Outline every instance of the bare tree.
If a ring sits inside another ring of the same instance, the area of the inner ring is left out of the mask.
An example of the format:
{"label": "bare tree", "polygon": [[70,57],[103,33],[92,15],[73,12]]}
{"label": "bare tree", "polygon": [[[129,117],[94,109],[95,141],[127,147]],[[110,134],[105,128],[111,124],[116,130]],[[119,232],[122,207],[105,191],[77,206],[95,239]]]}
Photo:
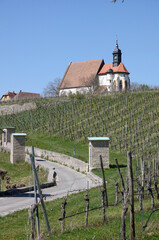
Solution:
{"label": "bare tree", "polygon": [[[111,0],[111,2],[115,2],[114,3],[118,0]],[[124,2],[124,0],[121,1]]]}
{"label": "bare tree", "polygon": [[140,84],[136,82],[135,82],[131,82],[130,89],[133,91],[137,90],[138,88],[139,90]]}
{"label": "bare tree", "polygon": [[146,84],[140,84],[136,82],[132,82],[130,86],[130,90],[135,91],[146,91],[152,89],[151,87]]}
{"label": "bare tree", "polygon": [[61,78],[56,78],[52,81],[50,81],[44,89],[43,92],[44,97],[53,97],[58,96],[59,92],[59,86],[61,82]]}
{"label": "bare tree", "polygon": [[96,93],[99,86],[99,84],[98,77],[93,74],[91,75],[90,76],[86,78],[82,78],[81,81],[82,81],[84,86],[89,88],[89,93],[92,94]]}

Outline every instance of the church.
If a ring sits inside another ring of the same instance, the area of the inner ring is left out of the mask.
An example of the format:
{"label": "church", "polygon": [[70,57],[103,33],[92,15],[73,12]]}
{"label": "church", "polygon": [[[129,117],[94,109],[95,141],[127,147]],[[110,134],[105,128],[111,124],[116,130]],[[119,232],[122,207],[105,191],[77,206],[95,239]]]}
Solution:
{"label": "church", "polygon": [[68,96],[70,92],[73,94],[79,92],[84,94],[96,92],[100,93],[117,92],[124,92],[130,88],[130,81],[129,74],[130,74],[122,62],[122,53],[118,46],[118,40],[116,40],[116,46],[113,52],[113,63],[109,64],[105,64],[104,59],[91,60],[87,61],[77,62],[70,62],[66,70],[62,80],[59,87],[59,96]]}

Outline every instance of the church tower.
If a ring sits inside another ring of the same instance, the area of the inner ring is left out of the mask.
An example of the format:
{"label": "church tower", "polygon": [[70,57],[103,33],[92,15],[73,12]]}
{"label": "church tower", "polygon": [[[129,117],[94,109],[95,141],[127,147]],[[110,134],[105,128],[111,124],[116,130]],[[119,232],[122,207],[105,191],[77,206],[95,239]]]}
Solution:
{"label": "church tower", "polygon": [[118,47],[118,39],[116,39],[116,47],[113,52],[113,67],[114,67],[118,66],[121,62],[121,55],[122,55],[121,51]]}

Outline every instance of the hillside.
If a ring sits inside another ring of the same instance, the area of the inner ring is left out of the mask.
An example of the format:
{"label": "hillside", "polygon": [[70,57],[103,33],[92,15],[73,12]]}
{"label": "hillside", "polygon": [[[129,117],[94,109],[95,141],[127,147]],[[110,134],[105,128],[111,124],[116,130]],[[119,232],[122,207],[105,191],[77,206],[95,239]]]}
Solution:
{"label": "hillside", "polygon": [[[154,158],[158,153],[159,147],[158,143],[159,115],[159,94],[156,90],[152,92],[129,93],[123,94],[118,94],[100,97],[88,97],[90,98],[75,101],[53,102],[42,99],[38,101],[36,109],[15,114],[10,115],[0,116],[0,127],[7,126],[16,126],[16,131],[25,132],[28,134],[28,139],[32,136],[39,136],[56,137],[61,140],[69,140],[80,144],[83,143],[87,143],[87,136],[107,136],[111,139],[110,143],[111,151],[118,152],[125,152],[130,149],[133,153],[133,156],[139,159],[141,155],[145,159]],[[38,140],[40,143],[40,138]]]}
{"label": "hillside", "polygon": [[[73,148],[75,148],[77,157],[88,162],[88,136],[106,136],[110,137],[110,169],[105,169],[105,175],[107,183],[107,190],[109,202],[109,206],[106,210],[106,222],[102,224],[101,193],[102,188],[89,189],[85,192],[71,195],[71,189],[68,194],[67,199],[65,226],[65,231],[61,234],[61,222],[58,220],[61,216],[61,205],[64,199],[59,199],[46,204],[47,212],[52,231],[52,235],[48,237],[44,220],[42,214],[41,207],[39,208],[40,216],[41,231],[45,239],[121,239],[121,214],[123,214],[122,193],[123,189],[115,163],[114,159],[118,159],[125,184],[128,187],[126,151],[130,149],[133,153],[133,160],[135,210],[135,217],[136,239],[158,239],[158,219],[159,213],[154,209],[158,209],[159,194],[157,185],[158,173],[158,162],[152,161],[148,163],[145,161],[145,174],[141,175],[141,169],[136,167],[136,163],[138,164],[142,155],[143,160],[151,160],[158,159],[159,145],[158,146],[159,112],[159,96],[158,92],[143,92],[141,93],[134,93],[118,94],[100,97],[90,97],[86,99],[71,101],[69,99],[62,102],[58,101],[42,99],[36,103],[37,107],[36,109],[23,112],[12,115],[0,116],[0,122],[1,126],[15,126],[17,131],[22,131],[27,133],[27,143],[42,148],[59,152],[63,152],[69,155],[73,154]],[[6,217],[0,218],[1,223],[5,223],[0,234],[1,238],[6,239],[24,239],[29,232],[30,226],[26,225],[28,221],[28,211],[22,211]],[[90,207],[88,227],[84,227],[84,218],[85,202],[83,194],[88,194],[90,201]],[[129,217],[130,205],[129,200],[127,204],[129,208],[126,217],[126,240],[130,237]],[[155,213],[151,218],[145,231],[142,230],[153,209]],[[144,182],[145,194],[142,200],[140,186]],[[118,203],[116,205],[116,189],[118,183]],[[94,173],[100,176],[102,175],[100,170],[94,170]],[[14,221],[14,230],[7,225],[12,226]],[[141,210],[141,201],[143,201],[143,206]],[[145,176],[144,180],[141,179]],[[73,215],[73,217],[68,216]]]}

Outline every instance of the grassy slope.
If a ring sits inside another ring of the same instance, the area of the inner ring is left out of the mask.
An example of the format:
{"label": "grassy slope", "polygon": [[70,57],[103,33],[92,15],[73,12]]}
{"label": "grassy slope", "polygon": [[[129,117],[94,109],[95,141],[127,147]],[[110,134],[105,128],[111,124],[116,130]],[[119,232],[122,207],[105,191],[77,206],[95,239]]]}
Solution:
{"label": "grassy slope", "polygon": [[[23,161],[19,162],[15,164],[11,164],[10,162],[10,158],[9,154],[4,153],[6,154],[0,152],[0,169],[8,171],[6,176],[11,178],[10,183],[13,184],[18,184],[18,185],[22,183],[28,186],[33,184],[33,180],[32,169],[31,165]],[[40,182],[44,182],[47,181],[47,172],[46,172],[41,168],[40,167],[38,174]],[[6,186],[5,180],[2,180],[2,190],[4,191],[6,190],[5,186]]]}
{"label": "grassy slope", "polygon": [[27,142],[26,142],[28,146],[32,146],[40,148],[65,154],[71,156],[73,156],[73,151],[75,148],[75,157],[82,160],[86,162],[88,162],[88,144],[84,143],[79,143],[71,141],[67,139],[64,139],[56,137],[50,137],[47,135],[43,135],[29,134],[27,138]]}
{"label": "grassy slope", "polygon": [[[77,109],[81,106],[77,102],[75,119],[69,120],[73,115],[68,116],[67,110],[73,109],[70,102],[67,109],[67,103],[60,107],[61,111],[58,111],[58,106],[55,110],[52,122],[50,116],[50,120],[46,121],[46,124],[43,129],[35,129],[35,126],[29,125],[27,127],[27,121],[24,119],[24,124],[26,123],[26,129],[28,129],[28,133],[27,144],[50,150],[67,154],[73,156],[73,149],[75,148],[77,157],[87,162],[88,160],[88,144],[84,141],[79,141],[80,136],[79,132],[82,126],[87,127],[84,129],[89,130],[88,122],[86,125],[84,120],[88,117],[84,112],[81,118]],[[138,122],[143,122],[146,124],[139,129],[143,132],[139,141],[141,144],[141,139],[148,135],[146,133],[151,131],[150,142],[152,136],[155,136],[157,127],[153,124],[158,124],[157,116],[158,112],[158,97],[150,93],[149,97],[145,93],[140,96],[138,93],[135,101],[139,103],[134,106],[133,102],[136,96],[127,94],[128,110],[124,104],[124,108],[120,109],[120,103],[126,101],[126,95],[120,99],[120,96],[109,102],[109,108],[111,121],[109,124],[110,129],[109,133],[114,141],[115,142],[122,138],[121,132],[123,135],[123,139],[125,142],[125,135],[129,138],[128,143],[132,138],[132,134],[135,133],[138,127]],[[122,210],[121,205],[116,207],[111,207],[107,210],[108,222],[101,226],[101,218],[102,220],[101,210],[95,211],[90,213],[89,228],[83,228],[84,220],[84,214],[66,220],[66,232],[61,235],[60,224],[57,219],[61,216],[61,204],[62,200],[58,200],[46,204],[51,227],[53,230],[53,237],[47,238],[50,239],[118,239],[120,231],[120,219]],[[23,211],[4,218],[0,218],[0,222],[7,222],[2,233],[3,239],[24,239],[26,236],[27,228],[26,226],[28,218],[27,212]],[[143,220],[141,213],[137,213],[140,205],[136,202],[135,212],[136,210],[136,227],[137,239],[158,239],[158,223],[157,219],[159,215],[157,212],[153,216],[149,227],[146,232],[142,232],[142,221],[146,222],[149,212],[145,210],[150,207],[150,200],[145,200],[144,205]],[[112,168],[105,170],[106,179],[108,182],[109,199],[110,203],[114,203],[115,196],[114,195],[114,183],[119,178],[117,170],[114,166],[115,162],[114,159],[118,158],[121,169],[123,174],[126,175],[126,168],[123,166],[126,165],[125,152],[125,148],[122,148],[123,154],[119,154],[119,146],[112,148],[114,152],[110,151],[110,161]],[[68,215],[85,209],[85,204],[83,200],[83,193],[70,196],[68,202],[66,211]],[[93,101],[91,105],[93,112],[89,119],[97,118],[93,123],[90,129],[96,129],[97,135],[101,133],[100,125],[96,125],[96,121],[101,121],[98,117],[103,109],[101,108]],[[67,136],[66,138],[61,137],[63,131],[58,132],[62,123],[61,116],[67,117],[70,122],[70,128],[75,137],[76,141],[69,141],[69,131],[65,132]],[[90,203],[90,207],[95,207],[100,205],[100,188],[89,190]],[[14,221],[15,218],[15,229],[14,234],[11,228],[10,233],[6,231],[9,222]],[[135,109],[134,120],[130,122],[134,125],[129,125],[129,109]],[[38,119],[39,123],[43,124],[43,120],[49,117],[39,111]],[[50,126],[46,125],[51,121],[52,125],[54,121],[58,121],[54,125],[56,133],[50,132]],[[41,220],[41,225],[42,231],[46,232],[44,221],[43,217]],[[121,116],[117,117],[121,110],[123,117],[123,129],[122,127]],[[28,117],[36,118],[37,114],[32,112]],[[127,233],[129,236],[129,218],[127,218]],[[153,102],[152,97],[154,96],[154,100],[153,114],[151,114],[151,107]],[[97,175],[101,175],[100,170],[93,170]],[[114,125],[119,126],[115,133],[113,129]],[[20,119],[16,127],[20,129]],[[85,108],[86,112],[89,114],[89,109]],[[150,97],[151,102],[145,101]],[[20,226],[17,222],[16,219],[20,220]],[[12,119],[11,123],[16,123],[14,119]],[[129,126],[125,128],[125,121]],[[146,108],[144,114],[142,107]],[[142,112],[143,121],[140,117]],[[134,161],[134,170],[135,168],[136,161]],[[155,199],[156,207],[158,207],[157,202]],[[106,109],[108,107],[106,98]],[[101,105],[101,100],[97,102]],[[118,109],[117,114],[114,109]],[[151,122],[154,117],[155,122]],[[98,127],[100,131],[97,133]],[[90,102],[87,106],[90,107]],[[77,128],[77,133],[74,129]],[[63,114],[64,108],[66,110]],[[151,104],[146,106],[150,102]],[[147,120],[146,116],[149,116]],[[105,123],[107,127],[107,122]],[[126,135],[126,130],[128,134]],[[53,209],[53,211],[48,210]]]}
{"label": "grassy slope", "polygon": [[[114,95],[101,97],[94,97],[77,101],[53,102],[50,100],[42,99],[37,102],[37,109],[30,111],[28,111],[14,115],[0,116],[0,125],[1,127],[6,125],[15,126],[17,131],[21,132],[25,131],[28,135],[28,143],[43,145],[44,138],[40,136],[48,136],[48,140],[54,144],[54,138],[58,139],[64,143],[62,147],[56,145],[58,151],[68,152],[68,154],[72,155],[74,142],[87,143],[87,137],[91,135],[94,136],[109,136],[111,139],[111,150],[115,152],[121,150],[121,152],[126,152],[127,148],[132,150],[135,156],[137,156],[137,151],[139,156],[144,155],[145,158],[154,157],[159,149],[157,144],[158,140],[159,120],[159,93],[154,91],[154,92],[131,93]],[[73,139],[72,145],[70,150],[66,150],[70,147],[68,145],[65,149],[67,139],[70,143]],[[78,152],[78,148],[76,145],[76,149]]]}
{"label": "grassy slope", "polygon": [[[63,200],[62,199],[51,202],[46,202],[46,207],[52,233],[52,236],[47,236],[47,233],[44,218],[40,206],[40,225],[41,231],[46,239],[50,240],[53,239],[69,239],[73,240],[92,239],[100,240],[109,239],[119,239],[120,230],[121,222],[122,204],[117,205],[119,206],[109,207],[106,212],[107,218],[107,223],[102,224],[102,209],[97,210],[89,212],[89,227],[85,229],[84,224],[85,214],[83,214],[66,219],[66,231],[63,233],[61,233],[61,223],[58,219],[61,215],[61,204]],[[27,209],[10,215],[5,217],[0,217],[0,226],[2,226],[0,233],[0,238],[5,240],[10,239],[26,239],[27,234],[30,229],[30,224],[28,227],[28,214]],[[159,213],[157,212],[153,215],[145,232],[142,231],[142,220],[144,225],[151,211],[148,209],[151,205],[150,199],[144,200],[144,209],[143,213],[139,213],[139,204],[136,197],[135,209],[136,215],[135,214],[136,235],[136,239],[158,239],[159,230],[158,229],[158,221]],[[109,203],[110,205],[114,204],[115,198],[115,188],[114,184],[119,177],[118,172],[114,165],[115,163],[114,159],[118,158],[123,176],[126,176],[126,159],[124,154],[115,153],[111,153],[110,156],[111,169],[105,169],[105,175],[107,183],[108,197]],[[68,196],[66,208],[66,216],[85,210],[84,192],[79,193]],[[101,196],[100,187],[89,190],[88,193],[90,200],[90,209],[101,205]],[[127,239],[129,236],[129,211],[126,218],[127,234]],[[94,170],[95,174],[101,175],[101,170]],[[158,203],[155,199],[156,208],[158,207]],[[121,200],[121,194],[119,198]],[[13,229],[13,225],[14,227],[14,232]]]}
{"label": "grassy slope", "polygon": [[[121,204],[117,206],[113,207],[109,207],[106,212],[107,218],[107,222],[102,226],[102,209],[97,210],[89,212],[89,227],[85,229],[84,224],[85,214],[83,214],[69,218],[65,220],[66,226],[66,231],[61,234],[61,223],[58,219],[61,215],[61,207],[62,199],[46,203],[46,207],[49,221],[52,232],[52,236],[47,236],[46,226],[45,223],[41,208],[39,212],[40,218],[40,225],[41,231],[45,237],[45,238],[50,240],[53,239],[75,240],[92,239],[100,240],[109,239],[115,240],[119,238],[121,223],[120,219],[122,211]],[[28,222],[28,214],[27,210],[25,210],[6,216],[8,217],[0,217],[0,224],[1,228],[0,233],[0,239],[7,240],[26,239],[27,234],[29,229],[31,228],[27,226]],[[159,212],[156,212],[151,219],[145,232],[142,231],[142,220],[144,225],[151,211],[146,209],[150,206],[150,200],[144,200],[144,209],[143,214],[138,212],[138,207],[139,205],[137,201],[135,205],[136,216],[135,214],[136,235],[136,239],[158,239],[159,230],[158,225]],[[85,210],[84,193],[79,193],[68,196],[66,208],[66,216]],[[97,188],[89,190],[90,208],[93,208],[101,205],[100,190],[101,189]],[[130,236],[129,227],[129,211],[126,220],[127,240]],[[114,195],[109,193],[109,200],[110,204],[114,203]]]}

